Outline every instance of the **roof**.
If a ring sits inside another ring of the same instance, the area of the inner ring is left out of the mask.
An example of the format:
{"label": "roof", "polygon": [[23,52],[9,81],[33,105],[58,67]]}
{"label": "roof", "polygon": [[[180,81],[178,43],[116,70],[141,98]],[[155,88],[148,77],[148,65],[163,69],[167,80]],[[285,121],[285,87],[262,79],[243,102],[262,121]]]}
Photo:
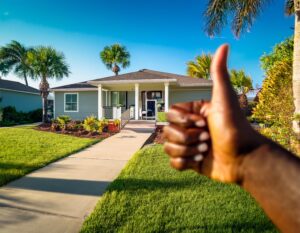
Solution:
{"label": "roof", "polygon": [[37,94],[40,94],[40,91],[38,89],[28,86],[25,85],[19,82],[7,80],[0,79],[0,89],[7,90],[22,92]]}
{"label": "roof", "polygon": [[97,90],[97,87],[93,85],[87,83],[87,81],[84,82],[76,83],[62,86],[51,88],[52,90],[55,89],[53,90],[69,89],[87,89],[85,90],[92,89]]}
{"label": "roof", "polygon": [[152,83],[153,81],[158,82],[168,82],[176,84],[182,87],[211,87],[213,81],[199,78],[195,78],[187,76],[169,73],[150,70],[146,69],[143,69],[136,72],[122,74],[115,76],[111,76],[78,83],[52,88],[52,90],[71,89],[96,89],[97,84],[132,83]]}

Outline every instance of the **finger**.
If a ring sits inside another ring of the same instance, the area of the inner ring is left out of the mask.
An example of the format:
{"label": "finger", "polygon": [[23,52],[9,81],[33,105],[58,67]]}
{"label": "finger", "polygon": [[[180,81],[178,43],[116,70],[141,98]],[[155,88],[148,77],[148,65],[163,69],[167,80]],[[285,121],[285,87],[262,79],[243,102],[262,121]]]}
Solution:
{"label": "finger", "polygon": [[192,113],[193,107],[193,102],[183,102],[181,103],[177,103],[171,106],[174,107],[175,107],[183,110],[187,112]]}
{"label": "finger", "polygon": [[199,144],[192,146],[188,146],[174,143],[170,142],[165,142],[164,147],[165,152],[170,156],[173,157],[187,157],[194,156],[200,154],[207,154],[209,150],[209,145],[207,142],[203,142]]}
{"label": "finger", "polygon": [[204,117],[198,114],[195,114],[187,112],[181,109],[176,107],[177,106],[172,106],[166,116],[167,116],[167,120],[171,123],[173,123],[185,128],[190,127],[196,126],[198,127],[202,127],[206,126],[206,121]]}
{"label": "finger", "polygon": [[180,158],[182,157],[176,158],[171,158],[170,161],[171,166],[176,169],[179,170],[193,169],[199,172],[200,170],[201,164],[204,158],[204,156],[200,154],[195,156],[187,158]]}
{"label": "finger", "polygon": [[206,128],[189,128],[185,129],[176,125],[172,124],[164,127],[163,132],[164,138],[170,142],[176,143],[179,144],[191,145],[192,144],[199,143],[199,141],[207,141],[210,137],[208,132]]}
{"label": "finger", "polygon": [[213,82],[212,102],[215,103],[213,104],[218,103],[219,107],[226,108],[239,107],[239,106],[236,94],[234,90],[231,85],[230,78],[227,68],[227,60],[228,52],[229,48],[228,45],[221,45],[217,50],[213,58],[213,60],[211,66],[211,74]]}

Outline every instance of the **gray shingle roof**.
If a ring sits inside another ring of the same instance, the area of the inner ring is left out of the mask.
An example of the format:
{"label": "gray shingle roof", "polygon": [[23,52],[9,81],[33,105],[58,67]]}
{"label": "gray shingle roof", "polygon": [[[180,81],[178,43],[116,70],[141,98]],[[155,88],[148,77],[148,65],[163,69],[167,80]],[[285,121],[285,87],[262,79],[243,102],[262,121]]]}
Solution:
{"label": "gray shingle roof", "polygon": [[176,81],[178,85],[183,87],[200,86],[212,86],[212,81],[199,78],[195,78],[187,76],[174,74],[170,73],[156,71],[145,69],[143,69],[136,72],[127,73],[118,75],[119,76],[111,76],[78,83],[51,88],[54,89],[61,89],[84,88],[96,88],[96,87],[88,83],[92,83],[94,84],[98,82],[100,83],[103,82],[103,83],[108,82],[126,81],[127,80],[131,81],[140,80],[146,80],[144,81],[151,80],[169,80],[171,81],[176,80]]}
{"label": "gray shingle roof", "polygon": [[210,86],[212,85],[212,81],[199,78],[195,78],[187,76],[169,73],[150,70],[146,69],[143,69],[136,72],[129,73],[123,74],[117,76],[113,76],[101,78],[99,79],[91,80],[92,82],[97,81],[101,82],[110,81],[134,80],[158,80],[162,79],[166,80],[170,79],[171,80],[177,80],[178,84],[181,86],[194,86],[201,85],[201,86],[205,85]]}
{"label": "gray shingle roof", "polygon": [[35,94],[39,94],[40,92],[39,90],[29,86],[27,86],[21,83],[13,81],[0,79],[0,89],[4,89],[17,91],[33,93]]}
{"label": "gray shingle roof", "polygon": [[54,89],[70,89],[77,88],[75,89],[80,88],[92,88],[96,90],[97,90],[97,87],[87,83],[88,82],[79,82],[81,83],[76,83],[62,86],[51,88]]}

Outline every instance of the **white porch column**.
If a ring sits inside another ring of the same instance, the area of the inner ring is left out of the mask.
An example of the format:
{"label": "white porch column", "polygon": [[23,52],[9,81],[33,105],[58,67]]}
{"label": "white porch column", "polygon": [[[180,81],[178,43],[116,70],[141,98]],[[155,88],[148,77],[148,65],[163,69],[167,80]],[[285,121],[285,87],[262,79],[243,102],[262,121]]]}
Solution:
{"label": "white porch column", "polygon": [[165,112],[168,112],[169,108],[169,83],[165,83],[165,93],[164,98],[165,96],[165,102],[164,100],[165,104]]}
{"label": "white porch column", "polygon": [[102,88],[101,84],[99,85],[98,86],[98,119],[102,119],[103,117],[103,110],[102,95]]}
{"label": "white porch column", "polygon": [[139,118],[139,84],[136,83],[135,86],[135,120],[138,120]]}

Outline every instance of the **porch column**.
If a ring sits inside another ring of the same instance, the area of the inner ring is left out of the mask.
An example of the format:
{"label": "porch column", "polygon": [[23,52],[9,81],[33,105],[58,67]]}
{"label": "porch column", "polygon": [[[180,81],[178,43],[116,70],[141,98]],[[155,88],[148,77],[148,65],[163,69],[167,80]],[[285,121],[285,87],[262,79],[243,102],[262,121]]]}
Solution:
{"label": "porch column", "polygon": [[103,117],[103,110],[102,95],[102,88],[101,84],[99,85],[98,86],[98,119],[102,119]]}
{"label": "porch column", "polygon": [[165,83],[165,101],[164,99],[165,105],[165,112],[168,112],[169,108],[169,83]]}
{"label": "porch column", "polygon": [[138,120],[139,118],[139,84],[136,83],[135,86],[135,120]]}

